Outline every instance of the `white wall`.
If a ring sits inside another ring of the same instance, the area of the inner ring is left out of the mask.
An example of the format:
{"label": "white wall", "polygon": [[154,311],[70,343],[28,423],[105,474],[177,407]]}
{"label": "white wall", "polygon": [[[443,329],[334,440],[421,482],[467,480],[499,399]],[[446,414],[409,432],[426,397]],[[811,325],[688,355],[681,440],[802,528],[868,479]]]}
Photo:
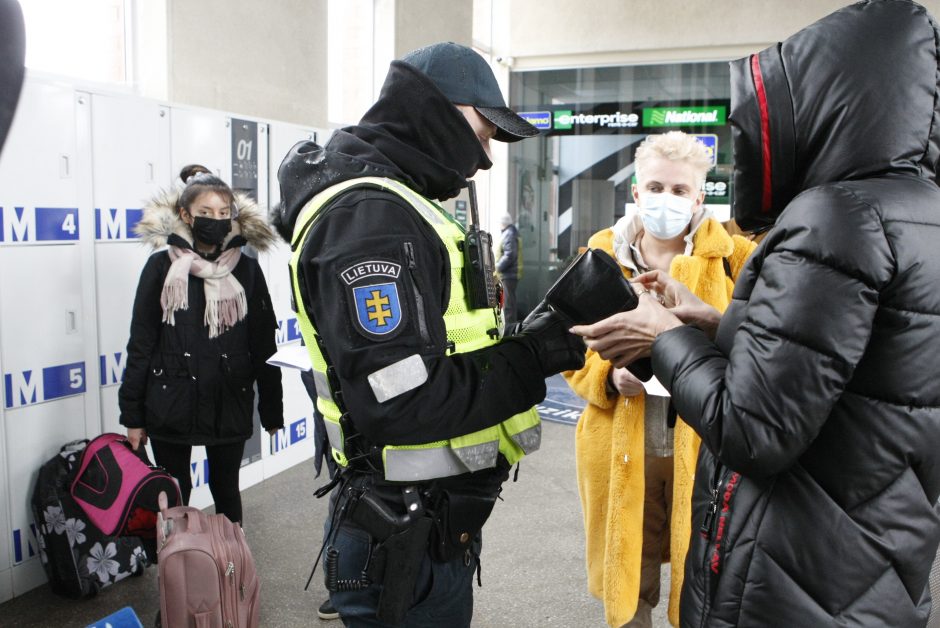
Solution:
{"label": "white wall", "polygon": [[[732,59],[755,52],[785,38],[827,14],[851,3],[841,0],[711,0],[691,3],[687,0],[595,0],[589,3],[573,3],[560,0],[492,0],[495,23],[504,29],[494,33],[494,54],[513,58],[514,69],[528,69],[684,61]],[[935,16],[940,15],[940,0],[926,0],[921,3]]]}
{"label": "white wall", "polygon": [[229,0],[167,0],[169,82],[168,97],[171,101],[224,110],[311,126],[326,126],[327,50],[326,42],[327,0],[279,0],[275,2],[233,2]]}

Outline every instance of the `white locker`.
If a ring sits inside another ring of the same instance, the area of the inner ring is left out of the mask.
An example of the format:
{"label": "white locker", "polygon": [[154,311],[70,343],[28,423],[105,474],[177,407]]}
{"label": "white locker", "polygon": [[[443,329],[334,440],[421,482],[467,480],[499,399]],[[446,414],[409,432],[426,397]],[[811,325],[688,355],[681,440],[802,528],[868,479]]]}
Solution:
{"label": "white locker", "polygon": [[44,578],[36,553],[29,501],[39,466],[58,451],[65,441],[86,436],[84,394],[88,388],[85,358],[82,259],[79,242],[88,226],[80,218],[87,213],[80,181],[81,161],[87,159],[88,147],[80,144],[77,134],[88,130],[87,108],[78,94],[70,87],[27,81],[0,165],[0,363],[4,383],[2,418],[5,476],[0,483],[0,500],[6,513],[0,525],[0,566],[12,566],[12,595],[19,594],[41,583]]}
{"label": "white locker", "polygon": [[171,176],[175,185],[180,183],[178,176],[183,166],[190,164],[202,164],[227,182],[231,182],[231,171],[230,158],[231,154],[230,129],[231,124],[228,115],[222,112],[205,109],[188,108],[173,106],[171,110]]}
{"label": "white locker", "polygon": [[[231,179],[230,153],[231,149],[230,134],[230,119],[225,113],[213,110],[172,106],[170,112],[170,149],[171,177],[174,185],[183,185],[178,177],[180,169],[187,164],[200,164],[206,167],[227,182]],[[191,476],[193,487],[190,499],[190,505],[199,508],[203,508],[214,503],[207,485],[208,471],[206,455],[203,447],[194,447],[191,460]]]}
{"label": "white locker", "polygon": [[78,246],[22,246],[0,248],[0,284],[3,288],[0,308],[0,352],[3,356],[4,380],[4,434],[7,446],[5,459],[8,467],[14,595],[19,594],[40,584],[44,577],[37,557],[30,500],[39,467],[67,441],[86,437],[84,395],[94,384],[88,382],[89,373],[84,361],[83,325],[80,318],[82,275]]}
{"label": "white locker", "polygon": [[[261,261],[279,322],[278,344],[300,341],[299,329],[296,324],[296,317],[291,307],[290,296],[291,290],[288,267],[290,256],[289,243],[280,242],[272,251],[262,257]],[[295,143],[304,140],[316,141],[319,135],[316,130],[286,123],[275,122],[270,124],[269,136],[270,174],[270,182],[268,195],[270,208],[280,203],[280,191],[277,179],[277,171],[283,158]],[[290,377],[290,373],[285,373],[285,378]]]}
{"label": "white locker", "polygon": [[93,189],[95,214],[95,266],[98,342],[95,383],[100,387],[102,432],[124,432],[119,423],[117,392],[123,375],[133,302],[141,269],[152,251],[134,235],[133,229],[141,217],[143,205],[159,190],[171,188],[176,174],[170,170],[170,111],[168,106],[139,98],[94,94],[92,98]]}
{"label": "white locker", "polygon": [[[122,377],[132,306],[140,271],[150,251],[131,234],[144,202],[160,188],[179,185],[177,175],[183,164],[201,163],[230,183],[235,168],[244,187],[256,184],[257,196],[265,208],[279,199],[275,172],[287,150],[299,139],[319,139],[315,130],[288,124],[246,119],[224,112],[163,104],[125,94],[78,92],[73,86],[30,77],[26,80],[17,115],[0,161],[0,441],[0,603],[46,581],[38,556],[29,503],[38,468],[69,440],[92,437],[103,431],[120,431],[117,392]],[[252,444],[262,459],[241,469],[241,487],[248,487],[313,455],[311,403],[296,371],[284,372],[285,429],[272,437],[264,433]],[[299,333],[289,300],[288,246],[282,245],[259,260],[270,287],[280,325],[277,339],[280,344],[299,343]],[[194,446],[191,467],[194,488],[190,504],[202,508],[211,504],[205,448]]]}
{"label": "white locker", "polygon": [[[265,435],[263,451],[265,459],[264,476],[270,477],[312,456],[314,452],[312,412],[312,403],[300,379],[299,370],[283,368],[282,377],[284,392],[284,415],[285,428],[272,436]],[[288,244],[280,242],[277,247],[262,257],[261,262],[265,273],[279,325],[277,339],[279,346],[300,344],[300,332],[297,322],[296,314],[292,311],[290,298],[291,288],[288,268],[290,249]],[[281,162],[293,145],[302,140],[316,141],[327,134],[310,128],[274,121],[269,127],[269,161],[270,183],[268,196],[271,208],[280,202],[280,191],[277,180],[277,171]]]}

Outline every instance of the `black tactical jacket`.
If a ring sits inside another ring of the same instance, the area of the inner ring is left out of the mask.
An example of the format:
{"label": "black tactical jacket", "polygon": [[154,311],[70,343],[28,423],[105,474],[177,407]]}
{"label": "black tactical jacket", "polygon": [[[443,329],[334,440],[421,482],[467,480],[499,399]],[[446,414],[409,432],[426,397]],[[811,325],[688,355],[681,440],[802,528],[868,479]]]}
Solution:
{"label": "black tactical jacket", "polygon": [[[494,425],[544,399],[545,385],[538,359],[525,340],[505,340],[491,347],[466,354],[451,354],[448,348],[443,316],[450,298],[451,274],[447,253],[435,231],[398,195],[383,190],[357,188],[343,193],[321,211],[303,246],[299,268],[307,302],[330,359],[338,373],[343,398],[355,427],[374,445],[427,443],[469,433]],[[284,238],[290,240],[301,208],[318,192],[347,179],[369,176],[385,177],[400,181],[427,198],[443,200],[455,196],[477,170],[491,165],[469,123],[426,76],[405,63],[394,61],[379,99],[358,125],[337,131],[324,149],[308,141],[294,146],[278,170],[283,202],[275,211],[275,223]],[[402,270],[397,277],[382,280],[395,283],[400,319],[393,332],[377,336],[360,321],[355,296],[343,273],[361,262],[394,264]],[[429,371],[426,383],[379,404],[367,378],[370,374],[417,353]]]}

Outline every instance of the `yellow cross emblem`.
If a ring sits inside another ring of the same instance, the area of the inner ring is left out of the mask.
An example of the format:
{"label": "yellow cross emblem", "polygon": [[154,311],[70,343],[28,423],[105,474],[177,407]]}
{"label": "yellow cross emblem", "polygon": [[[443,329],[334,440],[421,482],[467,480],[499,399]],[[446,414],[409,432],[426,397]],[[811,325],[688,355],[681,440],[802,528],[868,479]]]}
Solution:
{"label": "yellow cross emblem", "polygon": [[389,300],[387,296],[382,296],[380,291],[374,289],[371,293],[371,298],[364,301],[368,311],[368,317],[370,321],[377,321],[378,326],[386,326],[386,319],[393,316],[392,312],[384,307],[389,305]]}

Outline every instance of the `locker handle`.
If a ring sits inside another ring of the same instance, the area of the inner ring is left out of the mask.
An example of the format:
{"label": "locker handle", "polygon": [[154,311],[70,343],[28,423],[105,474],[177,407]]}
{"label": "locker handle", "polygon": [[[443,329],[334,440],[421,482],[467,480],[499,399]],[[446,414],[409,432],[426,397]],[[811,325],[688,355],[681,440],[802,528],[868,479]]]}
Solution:
{"label": "locker handle", "polygon": [[60,155],[60,178],[70,178],[70,161],[68,155]]}
{"label": "locker handle", "polygon": [[153,162],[146,162],[146,182],[154,182],[154,167]]}
{"label": "locker handle", "polygon": [[66,334],[72,334],[77,332],[77,312],[74,310],[66,310]]}

